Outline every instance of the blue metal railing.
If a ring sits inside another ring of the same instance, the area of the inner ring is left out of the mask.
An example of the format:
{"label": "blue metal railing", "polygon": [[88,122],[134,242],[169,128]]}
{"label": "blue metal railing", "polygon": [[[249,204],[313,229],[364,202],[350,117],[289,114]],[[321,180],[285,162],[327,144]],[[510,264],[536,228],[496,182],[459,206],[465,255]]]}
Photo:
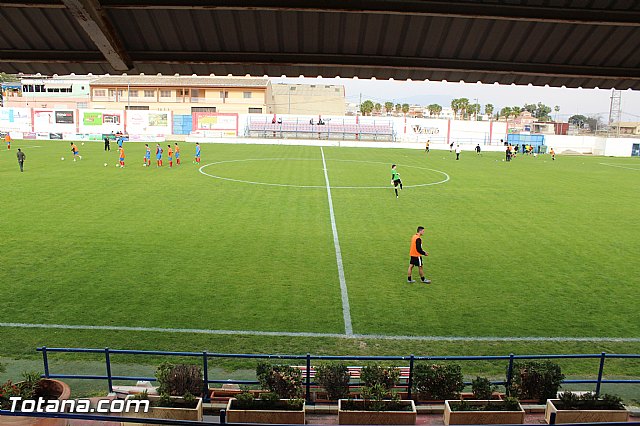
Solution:
{"label": "blue metal railing", "polygon": [[[586,379],[564,380],[564,384],[595,384],[595,393],[599,395],[602,384],[640,384],[640,379],[604,379],[605,360],[610,359],[630,359],[640,360],[640,354],[608,354],[604,352],[597,354],[557,354],[535,355],[517,355],[513,354],[492,356],[418,356],[414,355],[404,356],[356,356],[312,355],[308,353],[304,355],[270,354],[236,354],[200,352],[186,352],[135,350],[74,348],[56,348],[40,347],[36,350],[43,355],[44,373],[43,377],[57,379],[77,379],[106,380],[108,384],[108,391],[113,392],[113,380],[132,381],[156,381],[155,377],[120,376],[112,374],[111,363],[111,355],[134,355],[190,357],[201,359],[204,373],[203,394],[205,403],[210,400],[208,389],[209,384],[231,383],[236,384],[250,385],[259,384],[258,381],[248,380],[210,379],[208,369],[209,358],[222,358],[260,359],[279,360],[303,360],[307,368],[304,377],[304,383],[307,403],[311,403],[311,386],[316,384],[311,377],[311,371],[312,361],[326,361],[330,360],[351,361],[391,361],[408,363],[409,372],[406,385],[402,383],[399,387],[406,388],[409,398],[411,398],[415,362],[426,361],[496,361],[503,360],[508,361],[505,381],[493,381],[493,385],[502,385],[509,387],[512,381],[514,360],[585,359],[599,359],[599,365],[596,379]],[[50,370],[49,357],[50,353],[77,353],[104,354],[106,375],[80,375],[52,374]],[[353,386],[362,385],[358,383]]]}

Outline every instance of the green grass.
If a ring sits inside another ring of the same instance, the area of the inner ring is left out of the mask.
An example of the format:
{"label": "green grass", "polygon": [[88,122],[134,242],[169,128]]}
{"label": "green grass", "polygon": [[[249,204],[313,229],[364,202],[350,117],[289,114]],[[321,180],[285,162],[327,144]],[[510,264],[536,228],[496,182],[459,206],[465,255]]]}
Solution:
{"label": "green grass", "polygon": [[[270,158],[275,160],[227,162],[206,167],[205,172],[227,178],[280,184],[318,186],[311,188],[252,185],[204,176],[191,161],[194,145],[181,142],[183,165],[170,169],[142,168],[143,144],[127,143],[127,168],[116,169],[116,152],[104,153],[100,142],[81,145],[82,161],[71,162],[68,142],[17,141],[10,152],[0,152],[0,257],[0,322],[332,333],[344,333],[341,299],[320,147],[203,145],[203,163]],[[640,242],[638,224],[640,171],[603,166],[598,163],[624,164],[640,169],[638,159],[583,157],[520,157],[511,163],[501,162],[502,154],[463,152],[458,162],[450,152],[389,149],[324,148],[331,186],[389,186],[391,163],[396,163],[406,186],[441,181],[445,171],[452,178],[444,184],[403,189],[397,201],[391,189],[332,189],[332,193],[355,334],[453,336],[640,337],[640,303],[638,288]],[[0,356],[34,357],[37,345],[243,352],[366,354],[480,354],[598,352],[640,352],[640,343],[592,342],[431,342],[366,339],[199,335],[193,334],[0,328]],[[419,224],[425,226],[426,270],[432,286],[405,284],[410,238]],[[19,173],[14,149],[23,146],[27,156],[26,173]],[[612,364],[612,373],[638,373],[639,367]],[[595,372],[590,363],[577,362],[576,372]]]}

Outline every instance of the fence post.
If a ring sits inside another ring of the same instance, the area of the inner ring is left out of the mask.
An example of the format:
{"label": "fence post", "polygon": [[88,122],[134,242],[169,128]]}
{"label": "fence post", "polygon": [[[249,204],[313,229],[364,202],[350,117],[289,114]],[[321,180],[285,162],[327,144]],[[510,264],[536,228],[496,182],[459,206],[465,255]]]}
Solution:
{"label": "fence post", "polygon": [[513,370],[514,355],[512,352],[509,356],[509,361],[507,373],[506,388],[506,394],[510,396],[510,389],[512,380]]}
{"label": "fence post", "polygon": [[407,386],[408,398],[409,400],[412,399],[412,385],[413,379],[414,359],[414,354],[411,354],[410,357],[409,374]]}
{"label": "fence post", "polygon": [[599,396],[600,392],[602,378],[605,361],[606,354],[607,353],[603,352],[601,354],[599,368],[598,376],[595,393],[597,398]]}
{"label": "fence post", "polygon": [[221,409],[220,412],[220,424],[226,424],[226,411],[225,409]]}
{"label": "fence post", "polygon": [[311,357],[310,353],[307,353],[306,360],[306,401],[308,404],[311,403],[310,386],[311,386],[310,379],[311,361]]}
{"label": "fence post", "polygon": [[203,394],[203,401],[205,402],[209,402],[210,398],[208,390],[209,381],[208,376],[208,360],[207,351],[203,351],[203,366],[204,382],[203,387],[204,385]]}
{"label": "fence post", "polygon": [[550,415],[549,421],[549,425],[553,425],[556,424],[556,417],[557,413],[555,412],[551,412]]}
{"label": "fence post", "polygon": [[43,346],[42,349],[43,358],[44,370],[44,376],[45,378],[49,378],[49,370],[48,359],[47,350],[46,346]]}
{"label": "fence post", "polygon": [[111,370],[110,357],[109,349],[107,346],[105,349],[106,373],[107,372],[108,385],[109,393],[113,392],[112,374]]}

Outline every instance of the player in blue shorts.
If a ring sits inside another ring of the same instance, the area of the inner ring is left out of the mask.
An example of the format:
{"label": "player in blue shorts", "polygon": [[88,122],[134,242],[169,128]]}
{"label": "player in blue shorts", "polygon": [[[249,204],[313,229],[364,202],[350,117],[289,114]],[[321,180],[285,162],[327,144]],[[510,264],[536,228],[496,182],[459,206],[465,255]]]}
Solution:
{"label": "player in blue shorts", "polygon": [[76,147],[75,143],[71,142],[71,150],[73,153],[73,160],[75,163],[76,159],[82,159],[82,158],[79,154],[79,152],[77,146]]}
{"label": "player in blue shorts", "polygon": [[145,144],[145,153],[143,166],[148,167],[150,166],[150,148],[148,144]]}
{"label": "player in blue shorts", "polygon": [[157,167],[161,167],[162,165],[162,153],[163,151],[159,144],[157,144],[156,149],[156,155],[157,163]]}
{"label": "player in blue shorts", "polygon": [[176,164],[179,165],[180,165],[180,149],[177,142],[175,144],[174,151],[176,160]]}
{"label": "player in blue shorts", "polygon": [[200,162],[200,157],[201,153],[200,146],[198,142],[196,142],[195,160],[195,161],[198,165]]}

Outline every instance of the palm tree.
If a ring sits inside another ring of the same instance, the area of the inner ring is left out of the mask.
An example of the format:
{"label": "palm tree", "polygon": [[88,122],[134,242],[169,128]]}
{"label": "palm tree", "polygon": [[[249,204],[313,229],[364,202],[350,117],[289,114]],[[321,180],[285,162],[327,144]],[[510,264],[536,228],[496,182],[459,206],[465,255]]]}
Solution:
{"label": "palm tree", "polygon": [[403,104],[402,105],[402,111],[405,116],[409,112],[410,108],[409,104],[405,103]]}
{"label": "palm tree", "polygon": [[519,116],[522,112],[523,111],[521,107],[517,106],[515,106],[511,108],[512,112],[513,116],[514,114],[514,118],[520,117]]}
{"label": "palm tree", "polygon": [[385,101],[384,107],[387,114],[388,115],[393,111],[394,105],[392,102],[388,101],[386,103]]}
{"label": "palm tree", "polygon": [[459,101],[458,105],[461,112],[462,117],[465,118],[466,115],[469,108],[469,99],[467,98],[461,98],[457,100]]}
{"label": "palm tree", "polygon": [[505,107],[500,110],[499,116],[504,117],[508,120],[509,116],[513,113],[511,107]]}
{"label": "palm tree", "polygon": [[442,110],[442,106],[441,106],[437,104],[431,104],[427,106],[427,110],[429,111],[429,116],[439,116]]}
{"label": "palm tree", "polygon": [[395,110],[396,114],[399,114],[401,112],[402,108],[401,104],[396,104],[395,106]]}
{"label": "palm tree", "polygon": [[492,104],[486,104],[484,108],[485,114],[488,114],[486,115],[491,116],[493,113],[494,109],[494,105]]}
{"label": "palm tree", "polygon": [[460,109],[460,106],[459,99],[452,99],[451,104],[451,109],[453,110],[454,114],[454,119],[458,118],[457,117],[457,114]]}
{"label": "palm tree", "polygon": [[560,108],[557,104],[555,107],[554,105],[554,110],[556,114],[554,115],[556,115],[555,120],[556,122],[558,119],[558,113],[560,110]]}
{"label": "palm tree", "polygon": [[382,105],[380,103],[376,103],[374,106],[374,108],[376,112],[377,115],[380,115],[382,109]]}
{"label": "palm tree", "polygon": [[366,100],[361,104],[360,109],[361,113],[366,116],[366,115],[370,115],[374,108],[374,103],[370,100]]}

